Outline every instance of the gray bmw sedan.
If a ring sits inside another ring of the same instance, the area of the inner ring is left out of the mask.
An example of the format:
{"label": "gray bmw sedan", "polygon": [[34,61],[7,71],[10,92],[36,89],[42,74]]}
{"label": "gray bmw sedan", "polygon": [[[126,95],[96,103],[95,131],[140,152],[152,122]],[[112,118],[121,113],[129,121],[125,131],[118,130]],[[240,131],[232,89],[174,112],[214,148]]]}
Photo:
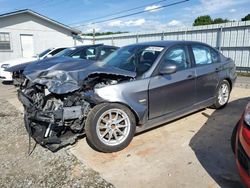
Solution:
{"label": "gray bmw sedan", "polygon": [[156,41],[129,45],[121,48],[113,53],[101,62],[92,63],[88,62],[82,63],[80,59],[65,59],[63,63],[53,65],[48,69],[44,69],[38,65],[30,65],[23,71],[26,78],[23,89],[19,93],[19,98],[25,109],[25,125],[28,132],[37,142],[53,151],[57,150],[66,145],[73,144],[81,135],[86,135],[88,141],[94,149],[104,152],[113,152],[121,150],[130,143],[135,133],[170,121],[203,108],[211,106],[218,109],[224,107],[228,102],[230,94],[236,78],[236,68],[234,62],[207,44],[189,41]]}

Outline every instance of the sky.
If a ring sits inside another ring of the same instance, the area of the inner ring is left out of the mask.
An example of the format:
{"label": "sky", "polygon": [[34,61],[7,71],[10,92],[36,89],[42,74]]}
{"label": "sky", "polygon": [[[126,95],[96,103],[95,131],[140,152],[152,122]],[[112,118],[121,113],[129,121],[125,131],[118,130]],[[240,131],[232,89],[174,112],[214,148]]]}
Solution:
{"label": "sky", "polygon": [[[177,28],[191,26],[195,18],[202,15],[209,15],[213,18],[219,17],[226,18],[230,20],[238,20],[250,13],[250,0],[190,0],[186,2],[165,8],[154,10],[151,9],[161,6],[181,1],[182,0],[167,0],[159,2],[161,0],[21,0],[0,0],[0,14],[12,11],[28,8],[62,23],[76,28],[85,33],[92,32],[94,28],[96,32],[118,31],[139,32],[164,31],[169,28]],[[148,12],[101,23],[92,23],[137,12],[145,10],[151,10]],[[136,8],[137,6],[142,8],[107,17],[107,15],[130,9]]]}

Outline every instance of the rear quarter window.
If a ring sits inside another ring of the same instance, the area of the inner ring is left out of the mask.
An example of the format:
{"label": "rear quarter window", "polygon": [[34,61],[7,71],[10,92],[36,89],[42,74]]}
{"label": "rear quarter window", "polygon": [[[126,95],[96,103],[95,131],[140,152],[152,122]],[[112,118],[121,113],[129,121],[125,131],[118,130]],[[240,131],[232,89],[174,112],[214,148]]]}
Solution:
{"label": "rear quarter window", "polygon": [[221,61],[221,54],[212,48],[210,48],[210,51],[213,63],[220,63]]}

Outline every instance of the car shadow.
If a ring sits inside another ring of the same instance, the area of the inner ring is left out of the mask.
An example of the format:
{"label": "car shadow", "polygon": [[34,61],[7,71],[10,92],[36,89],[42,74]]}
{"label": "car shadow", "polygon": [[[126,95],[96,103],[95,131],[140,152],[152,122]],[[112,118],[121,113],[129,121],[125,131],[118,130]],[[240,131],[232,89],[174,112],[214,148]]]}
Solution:
{"label": "car shadow", "polygon": [[5,85],[13,85],[13,81],[2,81],[2,84]]}
{"label": "car shadow", "polygon": [[243,112],[246,105],[250,100],[250,97],[247,97],[230,102],[225,108],[215,111],[210,115],[203,112],[202,114],[208,118],[206,122],[196,134],[192,138],[189,145],[195,153],[200,163],[203,167],[216,182],[220,187],[243,187],[239,176],[237,170],[234,156],[232,151],[230,142],[233,129],[240,118]]}

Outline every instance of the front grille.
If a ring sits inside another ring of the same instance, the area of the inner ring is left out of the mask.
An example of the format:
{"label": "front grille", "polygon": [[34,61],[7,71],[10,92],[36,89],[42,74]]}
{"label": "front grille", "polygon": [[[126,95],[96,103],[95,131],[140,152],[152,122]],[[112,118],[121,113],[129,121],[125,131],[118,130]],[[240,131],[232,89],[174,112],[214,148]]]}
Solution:
{"label": "front grille", "polygon": [[250,160],[248,156],[244,150],[241,144],[240,143],[239,141],[238,144],[238,151],[237,149],[238,155],[238,160],[240,164],[243,168],[248,174],[249,176],[250,174],[250,169],[249,171],[250,164]]}

